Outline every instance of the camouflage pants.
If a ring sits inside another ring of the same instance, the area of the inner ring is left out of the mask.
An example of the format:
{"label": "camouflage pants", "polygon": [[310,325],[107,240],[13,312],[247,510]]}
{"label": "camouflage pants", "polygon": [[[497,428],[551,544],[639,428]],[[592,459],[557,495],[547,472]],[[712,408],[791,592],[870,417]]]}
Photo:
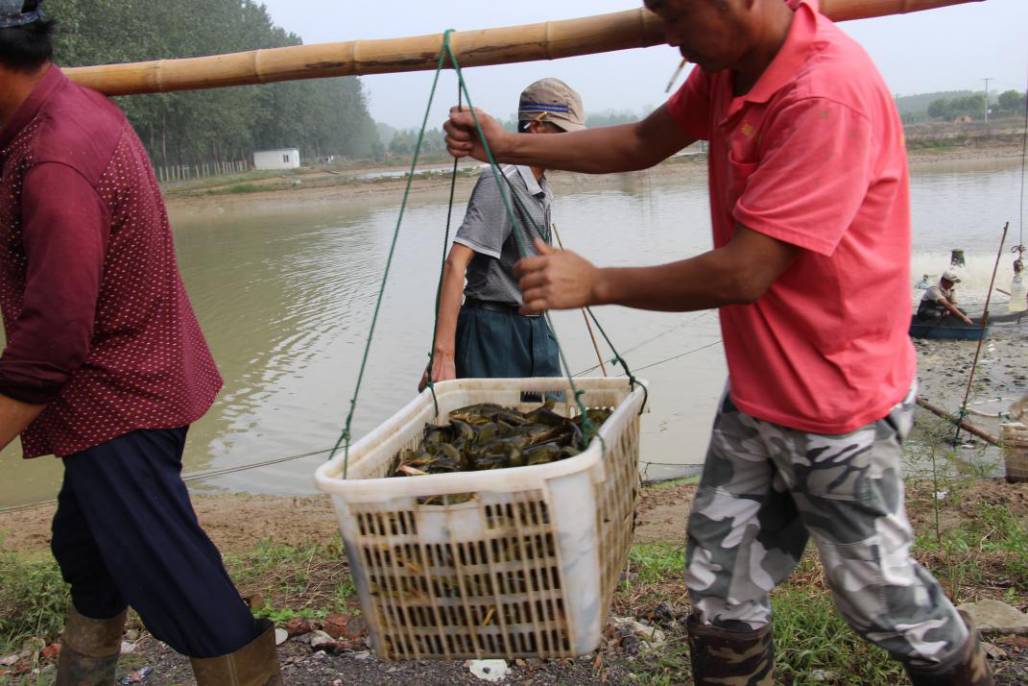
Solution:
{"label": "camouflage pants", "polygon": [[883,419],[845,435],[820,435],[800,432],[754,418],[738,410],[726,395],[715,422],[701,483],[689,520],[686,579],[692,602],[703,623],[728,629],[757,630],[771,621],[770,589],[791,575],[811,536],[819,551],[837,607],[854,631],[899,659],[921,667],[943,664],[955,657],[969,635],[964,624],[934,578],[909,555],[914,533],[905,514],[900,445],[912,426],[915,389]]}

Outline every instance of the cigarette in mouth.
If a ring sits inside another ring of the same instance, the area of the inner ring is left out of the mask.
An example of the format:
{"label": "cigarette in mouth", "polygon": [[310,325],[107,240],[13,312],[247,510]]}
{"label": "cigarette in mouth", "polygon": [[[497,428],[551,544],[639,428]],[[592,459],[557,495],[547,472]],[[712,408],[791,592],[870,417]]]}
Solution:
{"label": "cigarette in mouth", "polygon": [[688,62],[687,58],[683,58],[671,77],[665,90],[665,93],[669,93],[673,86],[676,81]]}

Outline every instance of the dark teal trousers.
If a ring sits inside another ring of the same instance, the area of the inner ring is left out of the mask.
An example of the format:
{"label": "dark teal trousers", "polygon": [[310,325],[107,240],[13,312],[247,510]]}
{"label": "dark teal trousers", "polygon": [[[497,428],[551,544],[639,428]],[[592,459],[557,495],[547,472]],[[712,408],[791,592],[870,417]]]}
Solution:
{"label": "dark teal trousers", "polygon": [[465,306],[460,311],[456,331],[455,362],[457,378],[515,378],[560,376],[561,372],[557,345],[544,317],[528,317],[520,315],[513,309],[502,311]]}

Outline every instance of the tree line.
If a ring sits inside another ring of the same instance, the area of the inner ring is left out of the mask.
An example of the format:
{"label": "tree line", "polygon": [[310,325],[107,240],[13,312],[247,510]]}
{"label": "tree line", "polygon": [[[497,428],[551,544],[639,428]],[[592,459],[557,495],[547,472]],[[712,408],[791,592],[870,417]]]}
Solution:
{"label": "tree line", "polygon": [[[986,108],[986,97],[984,93],[975,93],[956,97],[936,99],[929,104],[927,111],[929,117],[935,119],[952,120],[964,117],[968,117],[975,120],[984,119]],[[989,102],[989,111],[991,116],[1023,116],[1025,112],[1025,94],[1015,90],[1009,90],[1000,94],[995,102]]]}
{"label": "tree line", "polygon": [[[420,129],[399,129],[380,123],[377,129],[384,150],[390,155],[402,157],[410,156],[416,147]],[[586,126],[593,128],[635,122],[645,117],[646,113],[639,114],[627,111],[607,111],[586,115]],[[422,143],[422,154],[430,157],[443,155],[446,149],[444,132],[439,128],[426,130]],[[517,116],[511,115],[500,122],[508,131],[516,131],[518,125]]]}
{"label": "tree line", "polygon": [[[250,159],[254,150],[298,147],[305,161],[333,156],[369,157],[381,152],[377,131],[370,116],[361,82],[355,77],[338,78],[208,90],[124,97],[117,99],[146,146],[155,166]],[[54,60],[63,67],[206,55],[302,44],[301,38],[275,25],[263,5],[251,0],[47,0],[47,13],[58,22]]]}

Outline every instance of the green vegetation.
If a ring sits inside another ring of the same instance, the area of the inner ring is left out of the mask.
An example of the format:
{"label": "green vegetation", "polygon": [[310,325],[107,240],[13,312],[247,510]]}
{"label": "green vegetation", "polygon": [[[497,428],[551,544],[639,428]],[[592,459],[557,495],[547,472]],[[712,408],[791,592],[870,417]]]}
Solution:
{"label": "green vegetation", "polygon": [[[915,553],[958,603],[983,597],[999,597],[1020,606],[1028,590],[1028,524],[1018,504],[1018,492],[960,471],[937,438],[950,431],[937,422],[921,421],[906,449],[914,467],[925,467],[934,453],[939,483],[921,473],[908,484],[908,504],[918,537]],[[900,666],[881,651],[858,638],[836,611],[815,551],[811,545],[792,577],[772,594],[778,683],[800,686],[859,684],[866,686],[889,686],[904,682]],[[335,613],[357,613],[356,591],[350,579],[340,540],[329,543],[294,546],[263,542],[243,553],[226,556],[226,565],[242,593],[253,601],[256,614],[281,624],[296,617],[317,621]],[[661,626],[668,640],[659,648],[636,657],[623,653],[603,653],[602,664],[618,663],[641,686],[666,686],[688,682],[689,656],[683,621],[688,608],[684,578],[684,545],[669,543],[636,544],[615,599],[613,614],[647,620],[659,604],[666,603],[678,621]],[[0,555],[0,656],[18,649],[26,638],[37,636],[51,638],[58,633],[68,596],[55,565],[48,557],[28,558],[9,553]],[[941,506],[943,526],[934,526],[933,510]],[[681,481],[663,484],[661,490],[684,486]],[[934,496],[945,491],[943,500]]]}
{"label": "green vegetation", "polygon": [[[932,101],[925,112],[931,119],[951,120],[966,117],[976,120],[985,119],[986,97],[984,93],[974,93],[950,98],[940,98]],[[1010,90],[1000,94],[994,102],[990,96],[989,109],[991,116],[995,117],[1024,115],[1025,109],[1025,94],[1015,90]]]}
{"label": "green vegetation", "polygon": [[[296,547],[263,541],[247,553],[225,557],[226,568],[243,594],[254,599],[255,614],[281,623],[295,617],[322,619],[333,612],[357,613],[356,591],[349,577],[341,542],[324,545],[314,544]],[[32,637],[55,638],[62,628],[69,596],[55,561],[49,555],[26,558],[10,552],[0,553],[0,656],[17,651],[25,640]]]}
{"label": "green vegetation", "polygon": [[1000,94],[997,101],[998,111],[1002,114],[1024,115],[1027,102],[1025,93],[1021,93],[1015,90],[1009,90]]}
{"label": "green vegetation", "polygon": [[897,109],[906,122],[907,117],[926,117],[929,105],[936,100],[957,98],[972,95],[972,91],[966,90],[948,91],[908,95],[895,97],[895,102]]}
{"label": "green vegetation", "polygon": [[[288,147],[298,147],[306,161],[332,156],[367,157],[382,153],[376,129],[368,113],[361,82],[353,76],[335,79],[291,82],[270,85],[128,97],[118,99],[157,166],[250,159],[254,150]],[[64,67],[202,55],[298,45],[302,39],[274,25],[265,7],[255,0],[166,0],[156,3],[143,0],[48,0],[47,13],[58,21],[56,62]]]}
{"label": "green vegetation", "polygon": [[986,98],[982,92],[971,95],[949,99],[941,99],[933,101],[929,106],[927,113],[931,118],[950,120],[961,117],[969,117],[973,119],[980,119],[985,117]]}
{"label": "green vegetation", "polygon": [[631,586],[650,585],[682,576],[685,570],[684,551],[684,546],[664,543],[640,544],[633,546],[629,556],[629,577]]}
{"label": "green vegetation", "polygon": [[[772,593],[777,661],[775,682],[798,686],[814,686],[820,684],[861,684],[865,686],[890,686],[904,681],[902,668],[883,651],[863,641],[851,630],[836,610],[812,545],[789,581]],[[921,525],[915,552],[959,603],[980,597],[982,590],[1009,587],[1003,597],[1014,606],[1022,603],[1028,588],[1028,523],[1002,505],[981,501],[961,502],[975,514],[953,520],[938,542],[930,526]],[[642,616],[659,601],[683,603],[687,594],[682,577],[684,565],[683,545],[649,544],[633,546],[627,579],[615,600],[619,614]],[[676,627],[663,647],[632,665],[637,683],[647,686],[661,686],[678,683],[689,669],[688,651],[681,627]],[[947,479],[944,487],[958,491],[972,487],[977,481],[962,477]],[[918,492],[919,509],[923,509],[925,484],[910,484]]]}
{"label": "green vegetation", "polygon": [[941,532],[938,536],[930,531],[922,533],[917,540],[917,548],[947,562],[936,570],[940,580],[950,590],[984,585],[992,579],[1004,579],[1012,593],[1028,594],[1028,523],[1010,513],[1006,506],[978,503],[976,516],[956,527]]}
{"label": "green vegetation", "polygon": [[13,553],[0,551],[0,657],[21,646],[27,638],[42,636],[55,636],[62,628],[68,600],[67,590],[56,564],[50,556],[38,559],[24,559]]}
{"label": "green vegetation", "polygon": [[[377,129],[382,146],[390,155],[408,158],[413,154],[417,142],[419,129],[398,129],[379,122]],[[587,115],[586,126],[593,127],[609,126],[637,121],[641,116],[629,111],[617,112],[609,111]],[[445,157],[445,149],[444,134],[440,128],[426,130],[422,146],[422,155],[428,160]],[[517,129],[517,117],[512,115],[501,123],[505,128],[512,131]]]}
{"label": "green vegetation", "polygon": [[827,683],[851,683],[869,686],[885,686],[903,682],[903,670],[899,664],[889,659],[884,651],[865,642],[845,623],[835,608],[829,593],[822,591],[813,592],[809,589],[784,588],[775,592],[772,597],[774,617],[774,638],[777,649],[777,679],[795,686],[810,686]]}
{"label": "green vegetation", "polygon": [[[950,121],[965,116],[977,121],[984,119],[985,109],[985,92],[966,91],[947,91],[895,97],[896,106],[905,124],[912,124],[932,120],[941,120]],[[1009,90],[998,95],[990,94],[990,117],[1023,116],[1025,111],[1025,94],[1016,90]]]}

